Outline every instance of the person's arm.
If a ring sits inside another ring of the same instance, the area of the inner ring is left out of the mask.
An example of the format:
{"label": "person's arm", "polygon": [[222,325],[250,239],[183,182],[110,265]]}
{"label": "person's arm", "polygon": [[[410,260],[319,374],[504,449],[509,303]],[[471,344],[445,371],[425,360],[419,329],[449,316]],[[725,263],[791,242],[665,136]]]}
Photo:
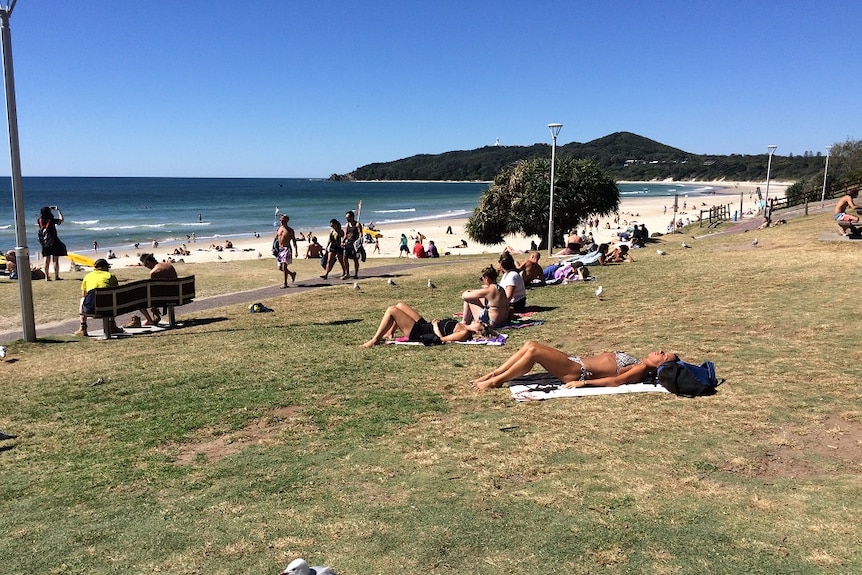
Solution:
{"label": "person's arm", "polygon": [[293,233],[292,235],[291,233],[291,238],[293,245],[293,254],[297,254],[297,258],[299,253],[298,246],[295,233]]}
{"label": "person's arm", "polygon": [[438,336],[442,342],[446,343],[453,342],[458,342],[465,341],[470,338],[471,334],[467,327],[460,323],[456,325],[453,333],[447,336],[442,335],[442,333],[439,328],[439,319],[435,319],[431,321],[434,334]]}
{"label": "person's arm", "polygon": [[56,224],[58,225],[63,223],[64,219],[64,217],[59,207],[55,206],[55,212],[56,210],[58,216]]}
{"label": "person's arm", "polygon": [[616,387],[621,385],[646,381],[649,368],[644,364],[638,364],[633,366],[624,373],[607,377],[592,379],[588,379],[584,382],[579,380],[563,385],[569,388],[584,386],[605,387]]}
{"label": "person's arm", "polygon": [[486,287],[470,290],[463,292],[462,296],[462,300],[467,301],[475,301],[484,298],[486,298],[489,292],[489,288],[491,288],[494,286],[488,286]]}

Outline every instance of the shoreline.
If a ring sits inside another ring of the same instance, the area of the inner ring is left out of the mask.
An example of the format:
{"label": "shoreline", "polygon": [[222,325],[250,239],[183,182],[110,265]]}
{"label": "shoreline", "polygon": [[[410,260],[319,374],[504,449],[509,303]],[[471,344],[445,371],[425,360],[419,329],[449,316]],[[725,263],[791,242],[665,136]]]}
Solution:
{"label": "shoreline", "polygon": [[[113,268],[138,267],[140,253],[152,253],[161,261],[171,258],[188,264],[218,261],[238,261],[251,259],[272,258],[271,247],[274,233],[263,233],[249,232],[245,234],[217,235],[198,238],[196,242],[178,240],[160,243],[156,249],[146,244],[137,249],[115,249],[116,258],[109,260]],[[401,233],[410,238],[420,232],[429,240],[434,241],[442,257],[449,255],[499,254],[507,248],[517,253],[529,252],[531,241],[540,242],[538,237],[507,236],[504,243],[493,245],[478,244],[468,239],[464,231],[469,216],[429,220],[419,220],[379,226],[383,235],[379,240],[380,254],[372,254],[373,244],[366,244],[367,259],[398,258]],[[701,209],[705,210],[712,206],[731,205],[731,211],[741,211],[740,220],[753,217],[744,213],[750,209],[756,214],[754,191],[757,187],[764,188],[765,184],[757,182],[677,182],[688,185],[695,184],[712,190],[708,192],[685,192],[677,194],[680,206],[675,218],[695,222]],[[608,218],[600,218],[600,228],[591,230],[598,243],[611,242],[616,238],[616,233],[635,223],[646,225],[650,233],[667,233],[667,227],[673,217],[673,196],[640,197],[636,195],[627,195],[620,198],[618,226]],[[770,193],[781,198],[791,182],[770,182]],[[107,256],[108,248],[73,251],[95,259]],[[324,246],[329,229],[310,230]],[[297,240],[300,253],[294,259],[304,259],[308,242]],[[233,243],[233,249],[216,250],[213,245],[224,245],[228,239]],[[173,255],[173,250],[184,246],[190,255]],[[463,238],[468,244],[466,248],[456,247]],[[555,230],[558,238],[569,230]],[[309,230],[295,230],[297,235]],[[631,184],[650,182],[619,182]],[[450,226],[452,234],[445,233]],[[412,248],[414,241],[407,243]]]}

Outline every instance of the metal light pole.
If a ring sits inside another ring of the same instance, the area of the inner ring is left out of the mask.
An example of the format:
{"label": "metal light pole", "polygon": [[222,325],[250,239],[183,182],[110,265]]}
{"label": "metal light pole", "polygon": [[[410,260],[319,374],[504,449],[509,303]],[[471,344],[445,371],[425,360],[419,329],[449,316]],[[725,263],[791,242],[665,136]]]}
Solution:
{"label": "metal light pole", "polygon": [[547,125],[551,133],[553,139],[552,148],[552,154],[550,174],[550,192],[549,213],[548,236],[548,252],[549,258],[552,254],[553,246],[553,212],[554,198],[555,176],[555,152],[557,137],[563,125],[559,123],[552,123]]}
{"label": "metal light pole", "polygon": [[764,200],[764,217],[769,217],[768,210],[768,200],[770,180],[771,164],[773,155],[778,146],[776,145],[768,145],[767,147],[769,152],[768,167],[767,171],[766,190]]}
{"label": "metal light pole", "polygon": [[825,164],[823,184],[821,198],[821,209],[823,209],[824,204],[825,200],[825,196],[827,180],[828,169],[830,153],[833,146],[830,145],[825,147],[827,154]]}
{"label": "metal light pole", "polygon": [[17,0],[12,0],[5,6],[0,3],[0,35],[2,35],[2,50],[8,126],[14,215],[16,230],[16,245],[15,249],[21,310],[23,339],[28,342],[36,342],[36,336],[30,268],[29,249],[27,245],[19,144],[12,54],[11,31],[9,25],[9,20]]}

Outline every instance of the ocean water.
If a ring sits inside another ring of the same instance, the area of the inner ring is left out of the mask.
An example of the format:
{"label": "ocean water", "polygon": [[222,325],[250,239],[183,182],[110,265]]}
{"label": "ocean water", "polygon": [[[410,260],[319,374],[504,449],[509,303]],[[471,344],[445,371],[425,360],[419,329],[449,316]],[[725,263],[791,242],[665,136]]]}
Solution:
{"label": "ocean water", "polygon": [[[193,233],[199,241],[272,234],[276,223],[276,209],[290,216],[290,225],[297,231],[325,232],[332,217],[343,221],[345,210],[357,210],[361,201],[360,221],[381,226],[433,220],[468,217],[489,184],[474,182],[333,182],[317,179],[281,179],[133,178],[25,177],[23,181],[24,207],[30,253],[40,250],[37,239],[39,209],[45,205],[59,205],[66,220],[59,230],[59,236],[71,251],[82,253],[92,252],[94,240],[100,249],[131,250],[136,242],[145,247],[155,240],[160,243],[185,242]],[[620,184],[621,197],[648,196],[698,195],[710,191],[708,187],[683,184],[651,184]],[[5,251],[16,246],[11,179],[0,179],[0,249]]]}

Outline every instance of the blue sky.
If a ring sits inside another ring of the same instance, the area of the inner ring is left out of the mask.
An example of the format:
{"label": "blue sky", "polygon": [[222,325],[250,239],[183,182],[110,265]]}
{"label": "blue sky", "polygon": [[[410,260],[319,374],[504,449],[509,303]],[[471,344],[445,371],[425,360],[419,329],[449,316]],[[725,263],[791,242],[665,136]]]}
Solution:
{"label": "blue sky", "polygon": [[[618,131],[630,131],[692,153],[757,155],[776,143],[780,155],[824,152],[824,145],[862,137],[862,58],[858,58],[862,1],[712,1],[447,1],[379,0],[368,2],[286,0],[139,2],[127,0],[17,0],[11,21],[23,175],[27,176],[327,177],[368,163],[494,144],[523,145],[550,141],[548,122],[564,123],[557,143],[584,142]],[[9,159],[0,163],[0,175],[9,175]],[[1,145],[8,158],[8,138]]]}

